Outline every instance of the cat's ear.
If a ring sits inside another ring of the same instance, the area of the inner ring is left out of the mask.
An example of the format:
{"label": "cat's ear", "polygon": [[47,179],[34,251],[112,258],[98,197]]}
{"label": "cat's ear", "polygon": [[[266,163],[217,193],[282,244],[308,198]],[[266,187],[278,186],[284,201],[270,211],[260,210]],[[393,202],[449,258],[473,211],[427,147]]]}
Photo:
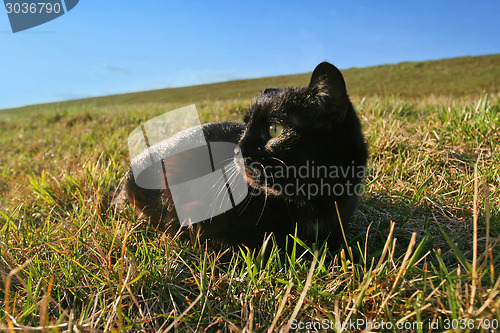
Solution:
{"label": "cat's ear", "polygon": [[346,89],[345,82],[341,73],[335,66],[327,62],[321,62],[315,69],[312,74],[310,83],[308,89],[310,92],[328,112],[333,112],[336,120],[340,122],[344,119],[348,108],[349,102]]}

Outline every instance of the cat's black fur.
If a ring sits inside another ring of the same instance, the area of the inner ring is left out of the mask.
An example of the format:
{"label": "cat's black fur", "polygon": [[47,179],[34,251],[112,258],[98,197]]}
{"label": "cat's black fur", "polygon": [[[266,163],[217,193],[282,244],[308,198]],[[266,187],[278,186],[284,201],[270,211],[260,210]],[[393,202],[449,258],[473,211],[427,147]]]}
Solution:
{"label": "cat's black fur", "polygon": [[[254,248],[261,245],[266,235],[273,234],[278,244],[283,246],[287,235],[297,232],[298,237],[310,245],[316,241],[321,242],[328,240],[329,248],[337,248],[343,240],[339,222],[339,215],[345,230],[353,214],[359,199],[358,195],[325,193],[314,195],[307,195],[298,189],[325,184],[338,188],[362,184],[362,171],[366,165],[367,151],[358,118],[348,96],[342,75],[336,67],[326,62],[318,65],[313,73],[308,87],[280,89],[266,89],[248,109],[243,124],[229,122],[205,124],[203,130],[207,142],[223,141],[237,143],[236,153],[240,150],[245,160],[236,161],[240,171],[244,171],[251,195],[234,209],[206,221],[192,225],[200,232],[202,238],[219,247],[242,245]],[[138,187],[130,171],[122,192],[123,196],[160,228],[175,232],[180,228],[169,190],[149,190]],[[278,175],[275,171],[288,167],[297,169],[301,167],[313,168],[322,166],[339,170],[358,170],[338,177],[298,177]],[[270,138],[269,127],[273,124],[281,124],[284,129],[278,137]],[[286,194],[275,189],[282,189],[288,185]]]}

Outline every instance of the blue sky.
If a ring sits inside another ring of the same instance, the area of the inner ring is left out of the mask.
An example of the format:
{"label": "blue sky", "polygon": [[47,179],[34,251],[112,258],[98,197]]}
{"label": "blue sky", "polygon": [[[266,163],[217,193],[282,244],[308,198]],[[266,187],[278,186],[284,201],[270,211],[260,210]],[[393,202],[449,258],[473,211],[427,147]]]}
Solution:
{"label": "blue sky", "polygon": [[407,61],[426,60],[462,56],[500,53],[500,26],[498,22],[499,0],[461,1],[428,0],[416,1],[213,1],[95,1],[82,0],[72,11],[43,25],[15,34],[11,32],[7,15],[1,6],[0,15],[0,108],[120,93],[198,84],[236,79],[309,72],[321,61],[328,60],[341,69]]}

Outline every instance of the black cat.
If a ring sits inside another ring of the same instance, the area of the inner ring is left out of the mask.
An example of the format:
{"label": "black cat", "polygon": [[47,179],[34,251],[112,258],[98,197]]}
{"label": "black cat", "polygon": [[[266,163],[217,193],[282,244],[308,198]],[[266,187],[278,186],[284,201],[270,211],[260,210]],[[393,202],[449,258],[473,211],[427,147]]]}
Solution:
{"label": "black cat", "polygon": [[[277,89],[266,89],[248,109],[243,124],[229,122],[205,124],[202,129],[207,142],[231,142],[237,145],[235,151],[235,172],[243,173],[250,194],[233,209],[200,223],[193,224],[189,229],[196,229],[204,240],[217,247],[243,245],[253,248],[260,247],[266,235],[272,234],[279,246],[284,246],[287,235],[296,233],[306,244],[328,241],[329,249],[337,248],[342,242],[342,233],[339,222],[339,216],[345,230],[355,210],[361,192],[367,157],[367,150],[359,121],[347,94],[344,80],[339,70],[331,64],[324,62],[317,66],[313,73],[308,87]],[[145,189],[138,186],[132,172],[128,173],[121,195],[158,227],[173,232],[177,232],[180,226],[169,188],[157,190]],[[192,137],[192,131],[188,130],[179,134],[175,140]],[[154,146],[150,149],[163,150],[171,148]],[[132,160],[132,164],[139,162]]]}

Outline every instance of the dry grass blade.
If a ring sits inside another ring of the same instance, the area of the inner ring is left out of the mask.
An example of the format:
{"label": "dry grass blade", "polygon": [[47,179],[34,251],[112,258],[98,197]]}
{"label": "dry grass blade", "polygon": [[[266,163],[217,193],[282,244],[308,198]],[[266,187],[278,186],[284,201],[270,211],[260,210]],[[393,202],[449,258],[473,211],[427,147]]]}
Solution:
{"label": "dry grass blade", "polygon": [[175,328],[181,318],[187,314],[201,299],[202,298],[202,294],[200,294],[181,314],[181,315],[174,320],[166,329],[165,332],[168,332],[174,328]]}
{"label": "dry grass blade", "polygon": [[283,296],[283,298],[281,302],[277,312],[270,326],[267,331],[268,333],[272,333],[282,313],[287,301],[288,301],[288,297],[290,293],[293,286],[293,282],[290,282]]}
{"label": "dry grass blade", "polygon": [[[5,289],[4,300],[5,313],[8,314],[10,313],[10,290],[12,279],[12,277],[22,270],[28,265],[30,264],[31,260],[32,259],[29,259],[26,261],[21,265],[17,267],[10,271],[6,278],[4,280],[4,285]],[[12,317],[9,315],[7,318],[7,322],[9,329],[13,329],[14,327],[14,322],[12,321]]]}
{"label": "dry grass blade", "polygon": [[468,313],[472,313],[474,309],[474,305],[476,293],[477,283],[477,269],[478,233],[478,215],[479,187],[478,165],[479,164],[475,163],[474,168],[474,186],[473,209],[473,243],[472,272],[472,280],[471,293]]}
{"label": "dry grass blade", "polygon": [[298,314],[301,308],[308,291],[311,285],[312,279],[317,261],[318,252],[316,251],[315,250],[313,257],[314,257],[310,267],[306,281],[302,292],[293,312],[288,321],[288,323],[285,327],[283,331],[285,333],[289,332],[291,323],[292,323]]}
{"label": "dry grass blade", "polygon": [[377,272],[380,268],[384,260],[389,248],[394,230],[395,224],[393,221],[391,221],[389,233],[387,236],[385,244],[383,250],[382,255],[381,255],[378,263],[374,271]]}
{"label": "dry grass blade", "polygon": [[[14,331],[30,331],[45,332],[48,330],[54,330],[68,327],[68,323],[63,323],[63,324],[47,326],[31,327],[25,326],[18,323],[9,313],[5,312],[8,317],[15,326],[16,327],[9,327],[9,330]],[[1,326],[0,329],[2,329]]]}
{"label": "dry grass blade", "polygon": [[490,202],[490,192],[489,185],[485,176],[483,183],[484,194],[486,222],[486,240],[485,253],[485,257],[487,257],[487,252],[489,251],[490,241],[490,222],[491,217]]}
{"label": "dry grass blade", "polygon": [[407,268],[408,259],[409,259],[413,250],[413,248],[416,242],[416,233],[413,233],[409,244],[402,263],[391,288],[385,299],[384,299],[379,308],[378,312],[381,313],[386,305],[388,301],[392,296],[393,298],[393,293],[395,290],[398,284],[401,277],[406,270]]}
{"label": "dry grass blade", "polygon": [[407,321],[411,318],[415,316],[417,313],[417,311],[419,312],[423,312],[426,309],[432,306],[431,302],[426,304],[420,307],[416,310],[409,313],[405,316],[398,320],[397,323],[403,323]]}

